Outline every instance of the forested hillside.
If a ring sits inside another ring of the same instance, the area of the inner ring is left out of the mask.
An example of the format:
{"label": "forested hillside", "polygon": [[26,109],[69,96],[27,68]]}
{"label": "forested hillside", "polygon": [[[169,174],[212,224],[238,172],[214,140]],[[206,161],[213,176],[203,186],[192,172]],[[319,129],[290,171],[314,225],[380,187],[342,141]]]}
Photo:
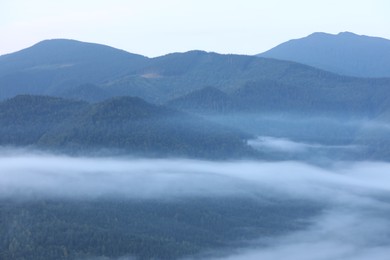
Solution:
{"label": "forested hillside", "polygon": [[[15,202],[0,200],[0,229],[10,231],[0,233],[0,259],[54,259],[103,258],[134,257],[141,259],[175,259],[206,252],[211,249],[228,250],[229,246],[239,244],[244,239],[253,239],[258,237],[259,231],[263,238],[274,237],[303,228],[306,223],[301,220],[309,215],[317,214],[321,207],[313,204],[303,204],[300,200],[295,204],[290,201],[282,201],[268,205],[256,200],[245,198],[227,198],[203,199],[196,198],[182,201],[138,200],[74,200],[48,200]],[[288,207],[288,211],[284,210],[283,206]]]}
{"label": "forested hillside", "polygon": [[350,82],[345,87],[325,87],[317,88],[298,85],[293,85],[271,80],[260,80],[246,83],[245,85],[230,93],[223,92],[217,89],[208,87],[194,91],[186,95],[172,100],[167,103],[169,106],[194,112],[203,113],[225,114],[232,113],[259,113],[263,114],[272,113],[297,113],[307,116],[343,116],[351,118],[373,118],[390,109],[387,94],[390,90],[390,85],[382,84],[386,81],[378,80],[378,85],[374,87],[368,85]]}
{"label": "forested hillside", "polygon": [[127,97],[115,98],[94,104],[57,98],[40,96],[18,96],[0,103],[0,144],[10,146],[28,146],[74,153],[107,151],[113,153],[117,152],[135,155],[158,156],[167,156],[215,158],[227,158],[253,155],[253,151],[246,145],[245,140],[251,136],[216,125],[200,118],[165,107],[152,105],[138,98]]}

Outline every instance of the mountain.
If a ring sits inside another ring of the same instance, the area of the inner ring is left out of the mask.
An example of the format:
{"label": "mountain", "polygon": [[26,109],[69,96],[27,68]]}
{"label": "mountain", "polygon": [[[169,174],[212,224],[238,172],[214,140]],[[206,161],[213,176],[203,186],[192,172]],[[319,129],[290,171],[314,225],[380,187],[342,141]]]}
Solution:
{"label": "mountain", "polygon": [[68,118],[77,115],[82,110],[86,108],[88,104],[84,102],[70,100],[66,100],[59,98],[51,97],[35,96],[21,95],[14,98],[6,100],[0,103],[0,144],[4,145],[27,146],[35,143],[46,133],[63,122]]}
{"label": "mountain", "polygon": [[[293,85],[267,80],[250,82],[233,92],[228,94],[214,88],[208,87],[198,90],[179,98],[171,100],[167,105],[199,115],[210,121],[216,122],[227,127],[233,127],[254,136],[262,136],[279,138],[303,143],[302,147],[316,147],[318,151],[308,154],[302,153],[282,154],[282,160],[287,158],[299,160],[310,160],[310,157],[317,159],[321,157],[349,160],[362,159],[389,160],[390,110],[390,104],[388,96],[389,87],[377,88],[365,87],[356,85],[345,88],[309,88],[305,86]],[[259,139],[265,142],[269,139]]]}
{"label": "mountain", "polygon": [[[106,89],[123,89],[122,93],[136,89],[131,95],[140,96],[148,101],[160,103],[183,96],[207,86],[211,86],[229,94],[244,86],[249,82],[270,81],[313,90],[338,89],[342,92],[349,92],[361,88],[370,88],[375,92],[380,88],[388,88],[390,79],[364,79],[342,76],[297,63],[242,55],[224,55],[195,51],[197,52],[175,53],[149,60],[148,65],[138,71],[139,76],[125,77],[114,82],[109,82],[102,87]],[[276,91],[270,93],[276,98],[281,94]],[[147,79],[142,75],[151,75]]]}
{"label": "mountain", "polygon": [[375,118],[390,107],[387,96],[389,90],[389,86],[378,84],[377,86],[368,84],[351,83],[336,87],[331,86],[327,87],[315,88],[297,84],[288,84],[273,80],[260,80],[256,81],[250,81],[241,87],[229,93],[225,93],[218,89],[210,87],[206,87],[183,96],[167,102],[167,105],[175,108],[201,114],[255,113],[269,114],[270,113],[292,113],[304,116],[343,116],[347,118]]}
{"label": "mountain", "polygon": [[152,156],[184,156],[206,158],[229,158],[254,155],[250,147],[246,145],[246,140],[249,136],[236,131],[225,128],[200,118],[165,107],[150,104],[139,98],[133,97],[119,97],[92,104],[84,102],[45,96],[22,95],[0,103],[0,145],[23,147],[27,146],[71,153],[84,153],[105,151],[112,153]]}
{"label": "mountain", "polygon": [[382,38],[358,35],[348,32],[344,32],[336,35],[324,33],[314,33],[306,37],[285,42],[257,56],[261,57],[272,58],[297,62],[339,74],[360,77],[390,77],[390,40]]}
{"label": "mountain", "polygon": [[[11,54],[0,56],[0,100],[22,94],[47,95],[78,99],[96,102],[116,96],[135,96],[156,104],[163,104],[170,100],[182,97],[205,86],[210,86],[227,94],[231,94],[251,82],[273,82],[280,85],[286,85],[311,91],[320,90],[324,92],[331,89],[338,89],[342,94],[354,92],[362,88],[366,89],[371,88],[373,93],[380,92],[379,99],[383,96],[382,90],[390,85],[390,79],[363,79],[338,75],[298,63],[258,57],[241,55],[224,55],[199,51],[192,51],[184,53],[174,53],[154,58],[148,58],[98,44],[86,43],[69,40],[49,40],[37,44],[27,49]],[[270,99],[278,99],[281,93],[277,91],[269,91]]]}
{"label": "mountain", "polygon": [[148,59],[140,55],[131,54],[127,52],[103,45],[81,42],[73,40],[56,39],[42,41],[33,46],[15,53],[0,56],[0,98],[4,99],[10,97],[20,94],[32,94],[57,95],[65,91],[69,88],[75,87],[87,83],[100,85],[108,80],[114,79],[122,75],[131,73],[137,67]]}

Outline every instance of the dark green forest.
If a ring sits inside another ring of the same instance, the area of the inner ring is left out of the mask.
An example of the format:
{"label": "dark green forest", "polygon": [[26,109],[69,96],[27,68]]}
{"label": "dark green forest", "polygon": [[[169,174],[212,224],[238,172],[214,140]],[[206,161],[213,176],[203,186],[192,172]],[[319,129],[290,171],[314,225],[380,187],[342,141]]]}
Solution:
{"label": "dark green forest", "polygon": [[80,154],[97,153],[105,150],[112,154],[118,153],[139,156],[166,156],[212,158],[217,159],[254,156],[255,152],[245,142],[251,135],[209,122],[199,117],[161,106],[152,105],[138,98],[128,97],[113,98],[99,103],[90,104],[83,102],[43,96],[29,96],[25,95],[13,98],[0,103],[0,144],[4,146],[30,147],[74,154]]}
{"label": "dark green forest", "polygon": [[321,211],[322,207],[303,201],[295,201],[269,200],[257,198],[203,198],[159,200],[145,200],[107,199],[97,200],[60,200],[47,199],[25,200],[1,199],[0,204],[0,259],[54,259],[115,258],[125,256],[140,259],[175,259],[187,256],[192,256],[214,250],[223,250],[228,253],[230,247],[244,245],[252,239],[267,238],[284,234],[304,228],[310,219]]}

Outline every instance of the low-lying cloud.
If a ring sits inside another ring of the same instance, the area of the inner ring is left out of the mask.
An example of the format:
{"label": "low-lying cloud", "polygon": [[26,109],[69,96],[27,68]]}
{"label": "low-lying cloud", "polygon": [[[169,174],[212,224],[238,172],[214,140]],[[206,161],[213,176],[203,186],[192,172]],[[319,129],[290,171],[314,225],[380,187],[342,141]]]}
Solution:
{"label": "low-lying cloud", "polygon": [[91,158],[76,158],[63,156],[39,155],[13,155],[0,157],[0,196],[4,197],[29,195],[75,198],[82,197],[117,196],[155,198],[181,196],[225,196],[250,195],[267,192],[271,190],[278,195],[284,194],[290,196],[314,199],[326,199],[328,193],[337,194],[339,198],[349,196],[355,192],[364,192],[381,190],[388,192],[390,187],[384,180],[390,180],[386,173],[390,168],[390,164],[365,162],[357,163],[340,163],[331,165],[327,168],[322,168],[307,164],[293,161],[279,162],[236,161],[228,162],[216,162],[192,160],[160,159]]}
{"label": "low-lying cloud", "polygon": [[291,153],[300,153],[316,151],[322,150],[337,149],[351,149],[356,148],[356,146],[348,145],[326,145],[314,143],[297,142],[286,138],[281,138],[265,136],[260,136],[255,139],[248,140],[248,145],[253,147],[262,151],[267,150],[278,152]]}
{"label": "low-lying cloud", "polygon": [[93,158],[76,158],[60,156],[12,153],[8,155],[4,153],[0,157],[0,199],[30,199],[39,198],[94,199],[104,197],[138,199],[182,199],[194,197],[236,196],[247,196],[253,198],[271,197],[277,199],[300,199],[326,205],[324,212],[312,220],[312,224],[303,230],[276,238],[271,238],[249,248],[238,249],[228,253],[215,252],[207,256],[214,259],[297,259],[301,260],[344,259],[364,260],[373,259],[387,259],[390,254],[390,189],[390,164],[375,162],[336,162],[325,168],[298,162],[270,162],[248,161],[218,162],[191,160],[159,159]]}

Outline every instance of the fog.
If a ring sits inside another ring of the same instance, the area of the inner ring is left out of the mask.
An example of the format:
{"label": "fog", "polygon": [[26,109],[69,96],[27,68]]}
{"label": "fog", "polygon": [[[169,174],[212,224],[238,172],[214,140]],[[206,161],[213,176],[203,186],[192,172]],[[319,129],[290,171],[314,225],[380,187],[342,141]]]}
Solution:
{"label": "fog", "polygon": [[253,147],[262,151],[267,150],[276,152],[291,153],[300,153],[316,151],[322,150],[349,149],[355,149],[358,147],[351,145],[325,145],[317,143],[311,143],[299,142],[291,140],[287,138],[280,138],[268,136],[260,136],[255,139],[248,140],[248,144]]}
{"label": "fog", "polygon": [[271,191],[277,196],[289,196],[323,200],[330,194],[337,195],[342,198],[363,193],[365,198],[367,192],[389,192],[390,185],[386,185],[390,178],[387,173],[390,169],[390,164],[375,162],[340,162],[328,165],[326,168],[293,161],[275,162],[241,161],[218,162],[176,159],[137,159],[115,158],[86,158],[59,156],[39,154],[19,155],[14,153],[8,156],[4,155],[0,157],[0,197],[6,197],[41,196],[75,198],[83,197],[88,198],[94,198],[102,196],[116,196],[133,198],[152,198],[192,196],[245,196],[260,195]]}
{"label": "fog", "polygon": [[34,153],[2,152],[0,158],[0,199],[34,200],[38,198],[93,199],[105,198],[152,199],[171,200],[198,197],[245,197],[257,199],[271,198],[285,200],[295,199],[317,203],[324,206],[322,213],[312,219],[305,229],[277,237],[251,241],[250,246],[222,252],[217,250],[208,253],[206,257],[216,259],[321,259],[387,259],[390,254],[390,183],[390,164],[378,162],[334,162],[324,167],[320,167],[300,162],[289,161],[281,162],[243,161],[218,162],[191,160],[166,159],[92,158],[79,158]]}

